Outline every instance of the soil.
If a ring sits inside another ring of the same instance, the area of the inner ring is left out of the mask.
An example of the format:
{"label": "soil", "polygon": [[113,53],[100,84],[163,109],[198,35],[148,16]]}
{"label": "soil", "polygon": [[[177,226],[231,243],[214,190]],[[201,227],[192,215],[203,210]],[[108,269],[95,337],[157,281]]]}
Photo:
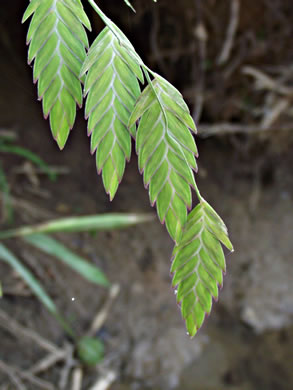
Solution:
{"label": "soil", "polygon": [[[201,192],[226,221],[236,253],[227,254],[227,271],[219,302],[214,304],[212,313],[194,340],[188,338],[171,288],[170,261],[173,244],[164,227],[157,220],[131,228],[92,235],[87,233],[58,236],[65,244],[101,268],[113,283],[119,283],[120,291],[103,326],[97,335],[105,344],[105,359],[102,368],[114,370],[118,377],[110,388],[114,390],[146,389],[161,390],[293,390],[293,290],[292,249],[293,215],[292,133],[285,131],[250,135],[244,134],[197,139],[200,154],[197,180]],[[50,218],[112,212],[144,212],[156,215],[150,204],[137,167],[137,159],[134,151],[115,199],[110,203],[103,189],[101,178],[97,176],[94,159],[89,153],[89,143],[81,110],[65,150],[60,152],[51,137],[48,122],[43,119],[35,88],[31,81],[31,70],[26,64],[26,49],[24,45],[25,26],[18,24],[25,5],[19,0],[13,5],[1,5],[0,30],[1,59],[0,128],[16,134],[18,144],[38,154],[51,166],[67,168],[54,182],[42,174],[27,172],[27,162],[23,158],[1,153],[0,161],[11,187],[15,210],[13,224],[36,223]],[[40,279],[62,312],[71,322],[79,335],[84,335],[107,298],[108,291],[87,282],[54,259],[32,249],[19,240],[8,240],[7,245]],[[181,38],[192,33],[189,24],[175,23],[177,14],[190,23],[196,21],[185,12],[192,2],[185,0],[184,6],[167,10],[167,3],[162,1],[159,10],[163,31],[159,43],[168,52],[163,62],[154,56],[154,47],[139,34],[154,17],[153,4],[137,3],[138,15],[134,22],[123,4],[118,7],[104,6],[111,16],[129,28],[129,33],[150,63],[183,90],[189,103],[193,103],[190,93],[193,83],[189,53],[176,57],[172,51],[184,46]],[[292,50],[289,19],[293,12],[292,2],[247,1],[249,10],[242,13],[234,56],[241,48],[240,42],[254,26],[251,15],[262,19],[257,45],[243,48],[246,57],[255,65],[287,66]],[[201,119],[204,124],[227,121],[250,125],[256,118],[234,102],[250,96],[249,107],[262,107],[264,92],[257,91],[239,76],[240,70],[225,83],[224,68],[206,74],[205,87],[207,96]],[[63,348],[69,340],[55,320],[25,287],[12,269],[0,262],[0,272],[4,295],[0,302],[0,309],[24,326]],[[43,357],[45,352],[35,344],[0,328],[0,361],[25,371]],[[208,47],[209,58],[220,50],[224,36],[216,34],[220,27],[209,13],[213,7],[219,18],[228,18],[229,3],[210,0],[202,11],[208,27],[217,37]],[[40,375],[57,389],[63,365],[59,364]],[[102,370],[86,369],[84,373],[83,389],[89,389],[101,374]],[[273,30],[284,43],[278,52],[275,46],[268,50]],[[0,366],[0,389],[15,389],[15,384],[8,388],[9,379]],[[179,42],[167,42],[168,31],[174,26]],[[282,126],[287,120],[286,112],[276,124]],[[281,19],[287,21],[287,30],[280,28]],[[9,226],[7,220],[1,224],[1,230]],[[29,390],[42,388],[29,384]],[[217,76],[223,88],[216,86]],[[93,25],[100,26],[96,19]],[[265,12],[259,12],[263,5]]]}

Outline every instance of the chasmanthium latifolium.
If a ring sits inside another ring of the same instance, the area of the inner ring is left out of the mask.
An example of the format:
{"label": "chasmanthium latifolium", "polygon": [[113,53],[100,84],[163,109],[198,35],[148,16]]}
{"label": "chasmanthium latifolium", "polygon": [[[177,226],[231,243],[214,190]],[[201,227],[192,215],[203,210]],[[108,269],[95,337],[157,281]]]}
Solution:
{"label": "chasmanthium latifolium", "polygon": [[[218,286],[222,285],[225,260],[221,243],[233,251],[224,222],[200,194],[195,180],[197,149],[194,139],[196,127],[181,93],[166,80],[145,65],[126,36],[102,11],[93,0],[87,0],[106,25],[89,48],[86,30],[91,30],[91,25],[80,0],[31,0],[23,16],[23,22],[31,17],[27,38],[29,64],[33,63],[33,77],[38,86],[38,98],[42,101],[44,116],[49,118],[52,134],[60,149],[64,147],[75,120],[77,104],[80,108],[85,101],[85,109],[91,153],[95,154],[97,170],[102,176],[104,187],[112,201],[123,177],[126,162],[131,159],[131,144],[133,139],[138,157],[139,170],[149,194],[151,204],[156,206],[158,217],[164,223],[175,244],[172,261],[173,285],[189,335],[193,337],[204,321],[205,315],[210,313],[213,299],[218,299]],[[199,203],[192,209],[192,190],[196,195]]]}

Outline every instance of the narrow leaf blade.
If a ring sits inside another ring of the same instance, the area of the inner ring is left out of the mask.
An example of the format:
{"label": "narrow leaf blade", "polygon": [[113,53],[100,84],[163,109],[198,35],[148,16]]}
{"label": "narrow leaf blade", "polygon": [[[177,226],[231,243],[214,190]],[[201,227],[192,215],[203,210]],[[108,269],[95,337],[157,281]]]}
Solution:
{"label": "narrow leaf blade", "polygon": [[57,320],[67,333],[72,337],[74,337],[74,333],[71,327],[67,322],[60,314],[54,302],[44,289],[41,284],[34,276],[27,267],[24,266],[19,259],[15,257],[13,253],[2,244],[0,244],[0,259],[10,265],[21,277],[24,280],[35,295],[40,301]]}
{"label": "narrow leaf blade", "polygon": [[98,231],[104,231],[129,227],[137,224],[149,222],[153,219],[153,216],[149,214],[137,214],[109,213],[107,214],[94,215],[88,216],[72,217],[54,220],[44,223],[32,226],[25,226],[0,232],[0,239],[26,236],[31,234],[42,233],[69,232]]}
{"label": "narrow leaf blade", "polygon": [[11,251],[2,244],[0,244],[0,259],[10,265],[14,270],[18,272],[18,273],[27,284],[33,292],[37,297],[52,314],[56,316],[58,312],[56,305],[50,297],[46,292],[39,282],[27,268],[22,264],[20,260],[17,259]]}
{"label": "narrow leaf blade", "polygon": [[62,244],[54,239],[44,234],[34,234],[23,238],[26,242],[32,245],[38,249],[56,258],[70,267],[86,279],[96,284],[108,287],[110,284],[107,278],[103,272],[97,267],[90,263],[86,260],[80,256],[70,250]]}

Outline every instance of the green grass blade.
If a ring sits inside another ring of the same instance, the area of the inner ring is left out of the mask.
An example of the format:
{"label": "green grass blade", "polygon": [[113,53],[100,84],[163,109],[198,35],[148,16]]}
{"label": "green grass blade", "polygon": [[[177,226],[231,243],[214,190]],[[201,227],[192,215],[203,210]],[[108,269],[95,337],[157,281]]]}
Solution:
{"label": "green grass blade", "polygon": [[26,226],[14,229],[12,229],[0,232],[0,239],[4,239],[13,237],[24,236],[31,234],[42,233],[69,232],[96,231],[102,231],[125,228],[134,225],[151,221],[154,217],[150,214],[133,214],[114,213],[110,214],[105,214],[88,216],[72,217],[54,220],[44,223],[32,226]]}
{"label": "green grass blade", "polygon": [[0,259],[10,265],[22,278],[25,281],[32,291],[40,301],[48,310],[60,323],[70,336],[74,336],[74,333],[71,328],[64,319],[59,313],[57,308],[54,302],[46,292],[38,280],[34,276],[27,267],[26,267],[15,257],[13,253],[2,244],[0,244]]}
{"label": "green grass blade", "polygon": [[125,0],[124,1],[128,7],[129,7],[134,11],[132,12],[136,12],[134,8],[130,2],[131,1]]}
{"label": "green grass blade", "polygon": [[58,311],[55,304],[45,291],[38,281],[28,269],[15,257],[13,253],[9,250],[2,244],[0,244],[0,259],[12,266],[14,270],[18,272],[18,273],[24,280],[34,293],[50,312],[55,315]]}
{"label": "green grass blade", "polygon": [[46,235],[42,234],[34,234],[23,238],[26,242],[32,245],[42,251],[50,255],[55,257],[70,267],[81,275],[86,279],[96,284],[108,287],[110,284],[107,278],[103,272],[97,267],[91,264],[86,260],[76,254],[54,239]]}

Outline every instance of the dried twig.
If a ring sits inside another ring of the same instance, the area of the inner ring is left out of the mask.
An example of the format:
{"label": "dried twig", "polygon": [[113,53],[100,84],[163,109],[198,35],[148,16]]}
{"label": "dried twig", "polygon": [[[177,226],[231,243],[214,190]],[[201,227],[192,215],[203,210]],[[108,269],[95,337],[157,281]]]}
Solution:
{"label": "dried twig", "polygon": [[0,326],[17,337],[22,337],[29,340],[34,342],[42,348],[50,352],[56,353],[61,350],[52,343],[42,337],[32,330],[23,326],[17,322],[2,310],[0,308]]}
{"label": "dried twig", "polygon": [[229,62],[225,67],[222,72],[223,78],[224,80],[228,80],[233,74],[243,63],[249,55],[249,54],[253,52],[253,48],[256,46],[254,34],[250,31],[246,31],[238,40],[237,48],[236,48],[234,56],[233,56]]}
{"label": "dried twig", "polygon": [[0,360],[0,370],[4,372],[10,379],[12,383],[16,386],[17,389],[22,390],[26,390],[26,388],[19,377],[18,376],[13,368],[9,365]]}
{"label": "dried twig", "polygon": [[11,381],[16,385],[18,389],[23,390],[27,389],[26,388],[22,383],[20,379],[18,378],[20,377],[38,386],[39,388],[47,390],[55,390],[54,386],[50,383],[42,379],[36,377],[30,373],[28,372],[23,371],[16,367],[7,364],[0,360],[0,369],[6,373],[10,378]]}
{"label": "dried twig", "polygon": [[83,371],[81,367],[75,367],[72,374],[72,379],[71,390],[81,390],[82,387]]}
{"label": "dried twig", "polygon": [[36,172],[35,165],[30,161],[26,160],[22,165],[21,167],[12,170],[14,171],[11,172],[25,175],[28,180],[33,187],[39,187],[40,183],[38,176]]}
{"label": "dried twig", "polygon": [[24,190],[28,192],[32,193],[32,194],[44,199],[50,199],[52,195],[51,194],[48,190],[39,187],[35,187],[30,185],[26,185],[25,187],[24,185]]}
{"label": "dried twig", "polygon": [[36,256],[34,256],[34,252],[30,250],[29,250],[24,247],[21,254],[26,263],[28,264],[33,271],[36,276],[41,280],[47,280],[48,278],[48,274],[47,270],[44,269],[44,267]]}
{"label": "dried twig", "polygon": [[40,360],[35,364],[27,371],[31,373],[32,374],[37,374],[46,371],[53,366],[66,358],[67,352],[66,350],[58,350],[47,355],[42,359]]}
{"label": "dried twig", "polygon": [[214,125],[203,124],[199,126],[199,137],[206,138],[211,136],[220,135],[224,135],[241,133],[250,134],[260,133],[266,131],[271,131],[275,132],[280,131],[293,131],[293,124],[288,124],[277,126],[273,126],[269,128],[262,128],[259,124],[251,125],[246,125],[226,123],[219,123]]}
{"label": "dried twig", "polygon": [[[266,103],[262,110],[264,114],[261,123],[261,128],[265,129],[269,129],[273,125],[283,112],[285,112],[290,106],[290,102],[289,98],[293,95],[293,88],[286,87],[283,83],[285,82],[287,78],[283,76],[278,80],[274,79],[265,73],[251,66],[245,66],[241,69],[244,74],[249,75],[255,78],[255,85],[257,89],[262,90],[267,90],[271,92],[267,96]],[[279,94],[286,97],[280,98]]]}
{"label": "dried twig", "polygon": [[249,75],[255,78],[256,80],[256,88],[259,89],[271,90],[285,96],[292,96],[293,94],[293,88],[289,88],[281,84],[263,72],[251,66],[244,66],[242,69],[243,74]]}
{"label": "dried twig", "polygon": [[237,29],[239,21],[240,1],[241,0],[231,0],[231,9],[230,20],[227,31],[225,40],[220,54],[218,58],[217,63],[218,65],[222,65],[228,61],[233,45],[234,39]]}
{"label": "dried twig", "polygon": [[205,67],[208,35],[202,16],[202,0],[195,0],[196,13],[197,17],[197,26],[195,30],[195,36],[198,42],[198,54],[200,67],[198,75],[196,71],[198,59],[194,54],[193,65],[193,70],[194,84],[196,85],[195,90],[194,99],[193,118],[196,123],[199,121],[202,113],[204,102],[205,76]]}
{"label": "dried twig", "polygon": [[4,285],[3,288],[3,293],[5,296],[10,295],[26,297],[28,297],[32,296],[32,293],[22,279],[20,280],[18,280],[19,273],[18,275],[17,273],[17,278],[15,278],[15,283],[11,283],[8,285]]}
{"label": "dried twig", "polygon": [[97,381],[89,390],[107,390],[111,384],[115,381],[117,377],[117,373],[113,371],[109,370],[103,373]]}
{"label": "dried twig", "polygon": [[[56,215],[36,205],[35,202],[33,205],[32,203],[27,201],[10,195],[9,199],[14,209],[18,210],[22,212],[22,214],[25,213],[35,219],[35,218],[40,219],[40,218],[47,219],[51,219],[55,217],[56,217]],[[0,202],[3,201],[5,195],[0,191]]]}
{"label": "dried twig", "polygon": [[[28,370],[22,371],[17,368],[13,368],[14,372],[16,372],[18,376],[31,382],[46,390],[53,390],[56,388],[48,382],[36,377],[35,374],[42,372],[46,370],[58,362],[65,359],[67,363],[65,366],[66,368],[63,372],[63,377],[60,389],[65,389],[67,385],[67,379],[70,370],[75,363],[72,356],[73,354],[73,347],[68,348],[63,350],[59,348],[49,341],[45,339],[32,330],[23,326],[17,322],[0,309],[0,326],[2,327],[17,337],[22,337],[35,343],[51,353],[43,359],[42,359]],[[70,361],[70,367],[68,366]],[[66,370],[66,376],[64,373]]]}
{"label": "dried twig", "polygon": [[54,386],[50,383],[33,375],[28,372],[22,371],[18,368],[14,368],[16,373],[22,378],[36,385],[40,388],[46,390],[55,390],[55,386]]}
{"label": "dried twig", "polygon": [[[35,167],[34,165],[34,170],[37,175],[41,175],[40,174],[44,175],[48,175],[48,170],[49,170],[51,174],[63,175],[67,175],[70,174],[70,168],[69,168],[65,166],[52,166],[50,165],[45,169],[41,167]],[[13,169],[13,173],[18,174],[27,174],[27,167],[23,166],[20,166]]]}
{"label": "dried twig", "polygon": [[16,132],[12,130],[9,130],[1,128],[0,131],[0,138],[3,137],[1,138],[6,138],[7,140],[14,141],[16,140],[18,136]]}
{"label": "dried twig", "polygon": [[285,112],[290,105],[290,103],[288,99],[283,98],[278,100],[277,101],[273,106],[266,110],[266,112],[263,119],[261,123],[261,128],[266,129],[270,128],[276,121],[283,112]]}
{"label": "dried twig", "polygon": [[119,293],[121,287],[117,284],[113,284],[111,288],[110,287],[109,295],[101,310],[98,313],[94,319],[92,323],[88,332],[88,336],[93,336],[103,325],[107,318],[112,305],[114,301],[117,297]]}
{"label": "dried twig", "polygon": [[64,366],[60,374],[59,386],[60,390],[64,390],[67,388],[70,371],[71,371],[72,367],[74,367],[75,363],[74,359],[73,358],[73,353],[74,349],[72,345],[68,343],[67,343],[65,347],[66,353],[66,358]]}

